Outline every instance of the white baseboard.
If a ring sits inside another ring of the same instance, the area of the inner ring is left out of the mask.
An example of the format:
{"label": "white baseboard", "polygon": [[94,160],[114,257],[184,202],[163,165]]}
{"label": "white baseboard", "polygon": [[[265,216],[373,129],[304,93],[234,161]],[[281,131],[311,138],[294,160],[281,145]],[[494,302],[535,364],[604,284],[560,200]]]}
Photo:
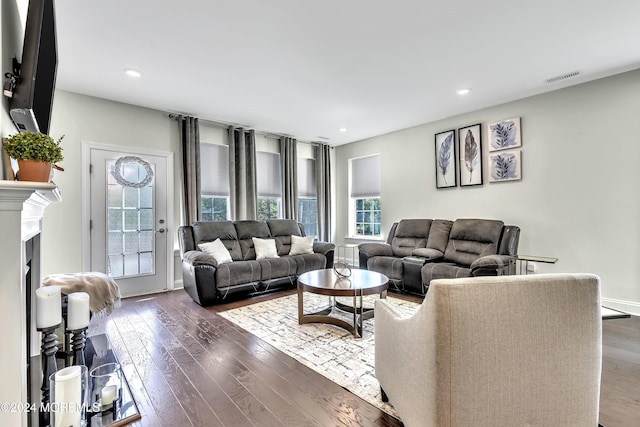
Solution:
{"label": "white baseboard", "polygon": [[174,281],[174,285],[173,289],[182,289],[184,288],[183,281],[181,278],[180,280],[176,280]]}
{"label": "white baseboard", "polygon": [[640,316],[640,303],[638,302],[620,300],[609,298],[601,298],[602,305],[606,307],[614,309],[628,313],[635,316]]}

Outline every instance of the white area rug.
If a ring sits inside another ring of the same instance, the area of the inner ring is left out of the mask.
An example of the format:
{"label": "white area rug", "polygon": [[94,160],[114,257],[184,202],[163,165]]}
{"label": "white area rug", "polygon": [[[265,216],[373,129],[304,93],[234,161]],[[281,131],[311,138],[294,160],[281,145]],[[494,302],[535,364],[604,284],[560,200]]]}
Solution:
{"label": "white area rug", "polygon": [[[318,324],[309,324],[299,325],[297,317],[297,294],[254,304],[220,313],[220,315],[267,342],[312,369],[389,414],[398,418],[394,408],[381,400],[379,383],[374,375],[374,319],[365,320],[363,327],[363,338],[354,338],[352,334],[341,328],[332,325]],[[314,312],[328,306],[329,297],[305,293],[305,313]],[[417,304],[394,298],[389,296],[388,300],[395,304],[403,313],[412,314],[418,308]],[[365,297],[365,307],[372,306],[374,297]],[[341,299],[345,303],[350,299]]]}

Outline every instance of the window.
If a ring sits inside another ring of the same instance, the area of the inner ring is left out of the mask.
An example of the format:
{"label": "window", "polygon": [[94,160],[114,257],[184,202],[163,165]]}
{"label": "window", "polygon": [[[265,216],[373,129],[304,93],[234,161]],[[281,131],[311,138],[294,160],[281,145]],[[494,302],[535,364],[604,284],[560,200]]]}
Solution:
{"label": "window", "polygon": [[257,190],[258,202],[257,211],[258,219],[262,220],[271,219],[276,219],[281,217],[281,206],[282,190],[280,164],[280,157],[279,153],[264,152],[258,151],[256,155]]}
{"label": "window", "polygon": [[318,221],[317,196],[316,179],[315,160],[306,158],[297,158],[297,164],[298,186],[298,221],[304,225],[306,235],[318,237]]}
{"label": "window", "polygon": [[381,212],[380,189],[380,162],[379,155],[374,155],[350,160],[351,193],[350,210],[350,234],[356,236],[366,236],[377,237],[381,236]]}
{"label": "window", "polygon": [[229,220],[229,197],[230,193],[229,176],[229,146],[207,143],[201,143],[200,148],[201,184],[201,220],[205,221],[222,220]]}
{"label": "window", "polygon": [[355,227],[356,235],[367,236],[380,236],[380,197],[374,198],[359,198],[355,199]]}

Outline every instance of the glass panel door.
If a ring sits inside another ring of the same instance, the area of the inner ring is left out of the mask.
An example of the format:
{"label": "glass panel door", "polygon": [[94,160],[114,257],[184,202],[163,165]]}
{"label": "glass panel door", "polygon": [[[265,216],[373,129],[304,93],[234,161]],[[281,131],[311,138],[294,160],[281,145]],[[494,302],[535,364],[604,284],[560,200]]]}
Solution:
{"label": "glass panel door", "polygon": [[[154,208],[153,204],[154,194],[154,180],[141,188],[125,186],[117,182],[110,172],[114,167],[116,162],[108,159],[106,168],[107,176],[107,187],[108,261],[108,272],[113,278],[150,274],[155,273],[154,240]],[[141,165],[136,163],[122,163],[120,174],[129,182],[141,182],[147,175],[145,168]]]}

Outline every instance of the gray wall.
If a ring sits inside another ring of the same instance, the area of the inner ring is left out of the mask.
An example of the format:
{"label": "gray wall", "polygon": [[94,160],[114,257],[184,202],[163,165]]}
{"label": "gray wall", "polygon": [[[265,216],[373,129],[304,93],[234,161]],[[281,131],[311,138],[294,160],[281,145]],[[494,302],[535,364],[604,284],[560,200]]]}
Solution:
{"label": "gray wall", "polygon": [[[636,128],[640,114],[640,69],[630,72],[436,122],[341,146],[336,148],[337,210],[336,242],[341,244],[348,232],[348,159],[374,153],[381,154],[381,170],[382,230],[387,233],[392,223],[403,218],[494,218],[522,227],[519,254],[560,257],[556,265],[537,264],[537,272],[591,272],[602,276],[602,295],[628,306],[636,312],[640,312],[640,265],[637,261],[640,254],[640,193],[638,187],[640,148],[640,134]],[[434,133],[482,122],[484,186],[435,189]],[[522,137],[522,181],[488,184],[486,124],[511,117],[521,117]]]}
{"label": "gray wall", "polygon": [[63,201],[48,207],[43,226],[43,250],[46,255],[43,259],[43,274],[82,271],[82,235],[81,230],[83,197],[89,196],[82,193],[83,168],[88,166],[81,163],[82,144],[86,142],[144,148],[174,153],[174,195],[168,198],[168,208],[174,212],[174,223],[171,231],[175,236],[180,217],[181,160],[178,125],[163,112],[58,90],[55,94],[50,135],[56,139],[64,135],[62,143],[64,159],[60,164],[66,171],[56,172],[53,180],[61,190]]}

